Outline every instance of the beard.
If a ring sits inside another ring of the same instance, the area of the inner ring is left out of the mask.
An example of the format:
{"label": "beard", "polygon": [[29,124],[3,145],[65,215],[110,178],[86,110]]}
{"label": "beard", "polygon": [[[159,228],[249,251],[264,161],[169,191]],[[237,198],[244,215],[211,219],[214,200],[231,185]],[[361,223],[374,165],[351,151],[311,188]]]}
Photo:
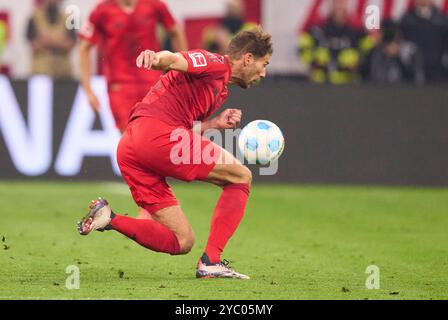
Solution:
{"label": "beard", "polygon": [[231,81],[235,84],[241,88],[246,89],[247,89],[251,86],[249,84],[240,78],[233,78],[233,76]]}

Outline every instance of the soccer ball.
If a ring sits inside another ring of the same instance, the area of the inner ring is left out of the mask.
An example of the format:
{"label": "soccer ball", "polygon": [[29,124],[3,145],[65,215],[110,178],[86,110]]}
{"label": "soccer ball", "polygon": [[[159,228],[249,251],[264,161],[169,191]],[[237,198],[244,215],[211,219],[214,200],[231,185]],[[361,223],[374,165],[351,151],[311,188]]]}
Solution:
{"label": "soccer ball", "polygon": [[277,125],[270,121],[264,120],[255,120],[246,125],[242,130],[239,136],[238,143],[239,150],[249,164],[257,164],[266,165],[279,158],[283,151],[285,143],[283,135],[281,131]]}

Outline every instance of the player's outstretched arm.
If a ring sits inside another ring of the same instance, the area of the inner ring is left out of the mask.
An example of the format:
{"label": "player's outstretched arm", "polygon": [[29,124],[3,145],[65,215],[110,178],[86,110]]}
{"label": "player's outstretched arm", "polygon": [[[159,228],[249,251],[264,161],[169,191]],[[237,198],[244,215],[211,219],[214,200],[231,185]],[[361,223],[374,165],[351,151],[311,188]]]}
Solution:
{"label": "player's outstretched arm", "polygon": [[186,59],[179,53],[175,53],[168,51],[164,51],[156,52],[149,50],[145,50],[137,57],[136,62],[137,67],[141,68],[158,70],[167,71],[174,70],[182,72],[187,72],[188,68],[188,63]]}

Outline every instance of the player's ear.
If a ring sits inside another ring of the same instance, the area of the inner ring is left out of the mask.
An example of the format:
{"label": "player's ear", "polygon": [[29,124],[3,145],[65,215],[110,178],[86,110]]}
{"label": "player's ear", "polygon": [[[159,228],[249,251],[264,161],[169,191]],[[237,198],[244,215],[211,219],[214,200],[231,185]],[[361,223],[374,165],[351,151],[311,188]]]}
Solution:
{"label": "player's ear", "polygon": [[248,66],[249,65],[254,61],[254,57],[252,53],[245,53],[243,56],[243,62],[244,66]]}

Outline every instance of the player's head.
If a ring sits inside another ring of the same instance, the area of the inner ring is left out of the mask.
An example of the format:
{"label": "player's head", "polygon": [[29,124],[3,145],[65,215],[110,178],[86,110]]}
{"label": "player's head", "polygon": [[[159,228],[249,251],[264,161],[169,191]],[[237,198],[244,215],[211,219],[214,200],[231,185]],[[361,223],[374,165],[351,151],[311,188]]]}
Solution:
{"label": "player's head", "polygon": [[232,82],[243,88],[248,88],[252,85],[258,82],[266,76],[266,68],[273,53],[272,40],[272,36],[265,32],[259,27],[248,31],[239,32],[231,41],[226,52],[230,59],[232,64]]}
{"label": "player's head", "polygon": [[230,17],[234,17],[239,18],[244,16],[244,13],[245,9],[242,0],[229,0],[227,4],[227,16]]}
{"label": "player's head", "polygon": [[333,21],[338,25],[342,25],[346,24],[348,17],[348,0],[333,0],[330,15],[331,16]]}

